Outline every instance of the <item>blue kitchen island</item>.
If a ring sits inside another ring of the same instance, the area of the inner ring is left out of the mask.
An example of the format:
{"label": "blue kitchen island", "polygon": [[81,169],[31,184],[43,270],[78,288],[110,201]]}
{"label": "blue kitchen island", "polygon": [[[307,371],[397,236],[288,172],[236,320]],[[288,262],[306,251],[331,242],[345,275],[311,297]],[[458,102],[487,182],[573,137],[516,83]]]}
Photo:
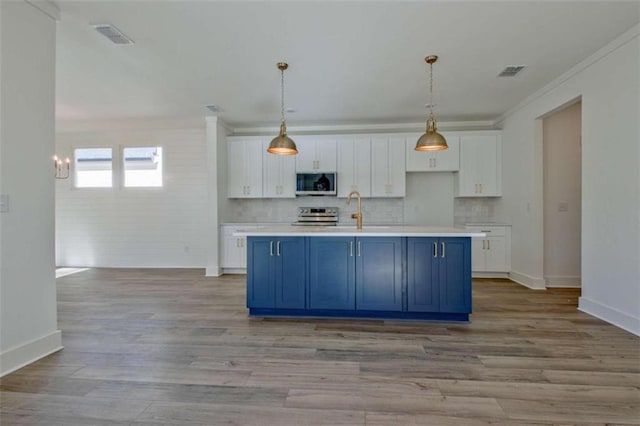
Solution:
{"label": "blue kitchen island", "polygon": [[237,234],[247,236],[247,305],[250,316],[279,317],[320,317],[468,321],[471,310],[471,237],[485,235],[458,229],[409,226],[365,227],[361,230],[351,227],[305,227],[285,226],[260,229]]}

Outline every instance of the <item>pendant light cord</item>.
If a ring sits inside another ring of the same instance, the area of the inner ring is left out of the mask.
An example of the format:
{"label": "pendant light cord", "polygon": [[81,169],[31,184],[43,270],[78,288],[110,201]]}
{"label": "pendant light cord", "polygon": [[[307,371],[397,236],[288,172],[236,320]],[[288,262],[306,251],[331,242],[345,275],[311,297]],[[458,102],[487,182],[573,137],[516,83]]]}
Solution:
{"label": "pendant light cord", "polygon": [[430,95],[430,113],[429,117],[432,121],[433,119],[433,70],[432,72],[433,63],[429,63],[430,69],[430,83],[429,87]]}
{"label": "pendant light cord", "polygon": [[281,70],[281,123],[285,123],[284,112],[284,70]]}

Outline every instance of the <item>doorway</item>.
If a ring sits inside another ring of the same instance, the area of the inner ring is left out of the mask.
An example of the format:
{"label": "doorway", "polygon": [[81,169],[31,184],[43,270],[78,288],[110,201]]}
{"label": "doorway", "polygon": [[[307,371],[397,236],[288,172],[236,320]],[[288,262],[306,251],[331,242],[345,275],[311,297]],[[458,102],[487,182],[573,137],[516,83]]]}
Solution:
{"label": "doorway", "polygon": [[581,179],[582,159],[581,144],[581,101],[577,101],[543,118],[543,200],[544,276],[546,287],[581,287],[581,218],[582,202]]}

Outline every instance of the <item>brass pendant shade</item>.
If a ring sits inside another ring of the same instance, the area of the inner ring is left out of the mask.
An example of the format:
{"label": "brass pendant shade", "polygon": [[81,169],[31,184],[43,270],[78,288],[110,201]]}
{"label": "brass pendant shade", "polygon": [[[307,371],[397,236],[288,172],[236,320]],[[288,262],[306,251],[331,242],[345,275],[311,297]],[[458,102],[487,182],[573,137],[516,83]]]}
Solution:
{"label": "brass pendant shade", "polygon": [[414,149],[417,151],[435,151],[444,150],[448,148],[446,140],[441,134],[437,132],[437,127],[433,112],[433,71],[432,69],[433,63],[437,61],[438,57],[434,55],[430,55],[425,58],[425,61],[430,65],[430,112],[427,121],[425,134],[422,135],[418,140]]}
{"label": "brass pendant shade", "polygon": [[284,116],[284,70],[288,69],[288,64],[284,62],[278,62],[277,67],[281,72],[281,122],[279,135],[274,138],[270,143],[267,152],[278,155],[296,155],[298,152],[295,142],[287,136],[287,131]]}
{"label": "brass pendant shade", "polygon": [[446,140],[441,134],[437,132],[436,123],[431,117],[428,119],[426,132],[418,139],[415,149],[417,151],[435,151],[444,150],[448,148]]}
{"label": "brass pendant shade", "polygon": [[293,140],[287,136],[286,125],[283,121],[280,126],[280,131],[279,135],[272,139],[270,143],[267,151],[270,153],[280,155],[294,155],[298,153],[297,148]]}

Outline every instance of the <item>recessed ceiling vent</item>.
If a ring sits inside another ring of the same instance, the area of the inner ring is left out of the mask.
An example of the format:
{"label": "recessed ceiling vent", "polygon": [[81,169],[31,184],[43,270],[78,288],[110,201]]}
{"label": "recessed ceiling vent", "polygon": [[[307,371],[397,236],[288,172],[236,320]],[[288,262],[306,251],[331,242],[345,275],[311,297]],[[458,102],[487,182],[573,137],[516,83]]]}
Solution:
{"label": "recessed ceiling vent", "polygon": [[523,65],[519,65],[517,66],[508,66],[503,69],[498,75],[500,77],[513,77],[521,71],[527,66]]}
{"label": "recessed ceiling vent", "polygon": [[216,113],[220,112],[220,108],[219,105],[215,104],[210,104],[212,105],[206,105],[205,107],[211,111],[211,112]]}
{"label": "recessed ceiling vent", "polygon": [[98,32],[106,37],[115,44],[119,44],[123,45],[126,44],[134,44],[134,41],[121,32],[121,31],[114,26],[110,24],[91,24],[94,28]]}

